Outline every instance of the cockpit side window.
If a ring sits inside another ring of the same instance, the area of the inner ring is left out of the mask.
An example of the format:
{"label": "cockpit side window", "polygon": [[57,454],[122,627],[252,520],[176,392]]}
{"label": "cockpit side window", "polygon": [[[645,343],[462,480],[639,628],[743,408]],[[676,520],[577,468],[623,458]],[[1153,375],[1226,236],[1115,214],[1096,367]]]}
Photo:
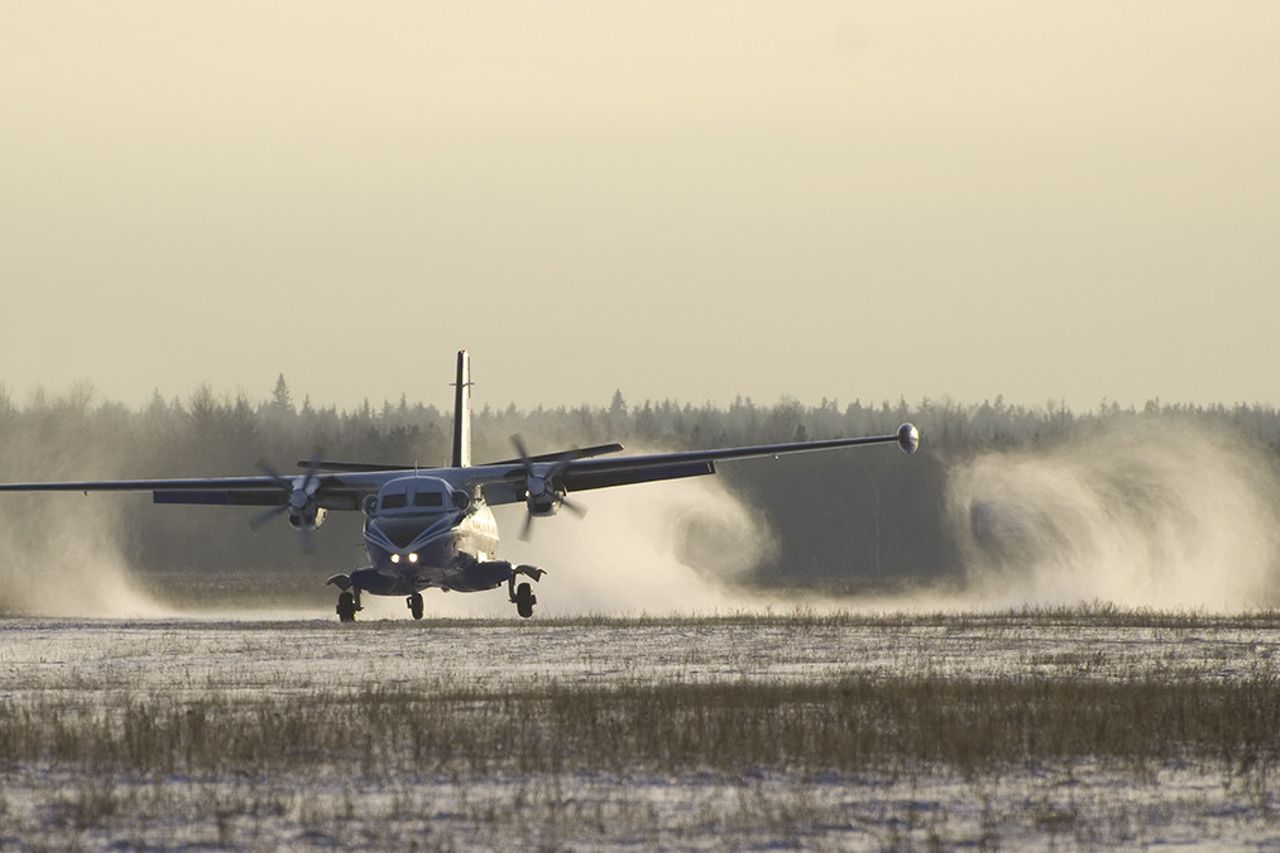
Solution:
{"label": "cockpit side window", "polygon": [[443,507],[443,495],[439,492],[418,492],[414,498],[414,507]]}
{"label": "cockpit side window", "polygon": [[381,506],[382,510],[404,508],[407,504],[407,495],[403,493],[398,494],[388,494],[383,496],[381,500]]}

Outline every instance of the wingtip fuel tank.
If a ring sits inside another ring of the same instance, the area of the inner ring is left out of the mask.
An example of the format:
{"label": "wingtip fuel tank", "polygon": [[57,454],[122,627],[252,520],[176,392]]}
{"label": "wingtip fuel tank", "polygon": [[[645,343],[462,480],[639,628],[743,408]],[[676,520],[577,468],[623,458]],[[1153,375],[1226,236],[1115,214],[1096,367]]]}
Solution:
{"label": "wingtip fuel tank", "polygon": [[920,434],[918,429],[912,423],[904,423],[899,428],[897,432],[897,444],[904,453],[909,455],[914,453],[918,450],[920,443]]}

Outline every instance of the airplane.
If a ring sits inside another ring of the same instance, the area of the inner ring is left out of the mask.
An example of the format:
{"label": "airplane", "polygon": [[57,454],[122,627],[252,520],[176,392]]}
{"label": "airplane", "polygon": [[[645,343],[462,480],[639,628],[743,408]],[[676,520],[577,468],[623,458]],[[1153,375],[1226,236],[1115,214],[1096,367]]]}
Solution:
{"label": "airplane", "polygon": [[474,465],[471,450],[471,372],[469,352],[462,350],[457,355],[451,465],[437,468],[307,459],[297,463],[303,473],[287,477],[261,461],[262,476],[0,484],[0,492],[61,491],[152,491],[154,504],[169,504],[267,507],[249,522],[255,528],[285,513],[291,526],[307,537],[324,523],[328,511],[363,511],[363,543],[370,565],[327,579],[340,592],[335,610],[341,622],[352,622],[362,609],[361,595],[403,596],[414,620],[423,618],[423,591],[431,588],[460,592],[488,591],[504,586],[520,617],[531,618],[537,599],[527,578],[537,583],[546,572],[540,567],[498,559],[499,531],[491,506],[523,502],[527,512],[520,538],[528,539],[534,519],[553,516],[562,508],[580,516],[585,512],[568,494],[596,489],[714,474],[718,462],[895,442],[906,455],[916,453],[921,442],[918,429],[906,422],[893,434],[614,457],[624,446],[614,443],[531,456],[519,435],[512,436],[516,458]]}

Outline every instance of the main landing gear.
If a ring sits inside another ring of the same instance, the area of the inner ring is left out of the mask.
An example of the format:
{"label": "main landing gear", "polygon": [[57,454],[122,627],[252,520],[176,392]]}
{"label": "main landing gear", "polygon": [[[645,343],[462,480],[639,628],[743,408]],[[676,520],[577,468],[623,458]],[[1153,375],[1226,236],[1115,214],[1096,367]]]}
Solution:
{"label": "main landing gear", "polygon": [[341,590],[335,610],[341,622],[354,622],[356,613],[362,610],[360,598],[360,589],[353,584],[349,575],[339,574],[329,578],[326,585],[335,585]]}
{"label": "main landing gear", "polygon": [[516,605],[519,616],[523,618],[531,618],[537,599],[528,582],[522,582],[517,586],[515,582],[517,575],[526,575],[536,582],[545,574],[545,570],[532,566],[522,565],[515,568],[508,580],[509,600]]}
{"label": "main landing gear", "polygon": [[415,592],[406,598],[406,603],[411,613],[413,619],[418,620],[422,619],[424,610],[423,599],[422,594]]}
{"label": "main landing gear", "polygon": [[359,595],[358,591],[345,591],[340,593],[335,610],[339,617],[341,622],[354,622],[356,613],[362,609],[359,599]]}

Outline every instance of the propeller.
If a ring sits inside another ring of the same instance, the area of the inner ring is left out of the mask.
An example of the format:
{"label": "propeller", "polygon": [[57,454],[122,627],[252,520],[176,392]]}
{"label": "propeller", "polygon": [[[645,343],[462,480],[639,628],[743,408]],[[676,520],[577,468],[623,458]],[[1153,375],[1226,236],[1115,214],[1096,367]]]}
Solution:
{"label": "propeller", "polygon": [[529,503],[544,502],[554,509],[557,505],[566,509],[580,519],[586,516],[586,508],[569,499],[565,494],[556,490],[555,482],[574,460],[573,454],[564,454],[545,475],[538,475],[522,437],[516,433],[510,437],[525,471],[525,484],[527,513],[520,534],[521,540],[527,541],[530,537],[535,516]]}
{"label": "propeller", "polygon": [[[255,531],[276,517],[286,513],[300,517],[314,502],[316,492],[319,486],[320,461],[323,457],[323,452],[317,448],[308,464],[304,475],[300,477],[290,478],[284,476],[264,459],[259,459],[257,463],[258,468],[288,494],[288,499],[285,503],[271,507],[250,519],[249,526]],[[311,555],[314,551],[313,530],[318,524],[294,526],[302,533],[302,546],[304,553]]]}

